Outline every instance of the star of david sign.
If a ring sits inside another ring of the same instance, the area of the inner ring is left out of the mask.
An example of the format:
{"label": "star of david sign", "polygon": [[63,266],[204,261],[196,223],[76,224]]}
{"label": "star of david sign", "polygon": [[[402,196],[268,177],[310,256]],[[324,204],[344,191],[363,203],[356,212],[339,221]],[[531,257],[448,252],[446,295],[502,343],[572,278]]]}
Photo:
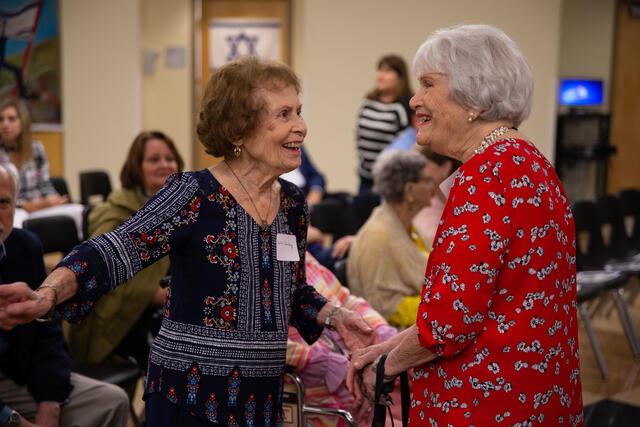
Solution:
{"label": "star of david sign", "polygon": [[240,56],[246,55],[253,56],[257,55],[256,46],[258,42],[258,36],[249,36],[242,31],[238,34],[233,36],[227,36],[226,40],[229,45],[229,52],[227,57],[227,61],[231,61]]}

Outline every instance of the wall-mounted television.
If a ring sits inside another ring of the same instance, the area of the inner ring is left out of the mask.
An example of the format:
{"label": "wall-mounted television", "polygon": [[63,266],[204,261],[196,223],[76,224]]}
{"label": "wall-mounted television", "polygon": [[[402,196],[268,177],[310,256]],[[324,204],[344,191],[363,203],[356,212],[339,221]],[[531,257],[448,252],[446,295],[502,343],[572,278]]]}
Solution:
{"label": "wall-mounted television", "polygon": [[594,106],[601,106],[604,100],[603,91],[603,81],[599,79],[589,79],[561,78],[558,94],[559,104],[571,107]]}

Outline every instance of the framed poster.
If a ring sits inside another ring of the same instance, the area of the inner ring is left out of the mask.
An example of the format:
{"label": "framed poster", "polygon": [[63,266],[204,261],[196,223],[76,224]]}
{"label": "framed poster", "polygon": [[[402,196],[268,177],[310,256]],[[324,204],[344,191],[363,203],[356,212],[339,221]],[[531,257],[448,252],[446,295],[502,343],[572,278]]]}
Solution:
{"label": "framed poster", "polygon": [[61,123],[60,48],[58,15],[59,9],[58,0],[3,0],[0,4],[0,97],[13,96],[22,98],[28,106],[34,123]]}

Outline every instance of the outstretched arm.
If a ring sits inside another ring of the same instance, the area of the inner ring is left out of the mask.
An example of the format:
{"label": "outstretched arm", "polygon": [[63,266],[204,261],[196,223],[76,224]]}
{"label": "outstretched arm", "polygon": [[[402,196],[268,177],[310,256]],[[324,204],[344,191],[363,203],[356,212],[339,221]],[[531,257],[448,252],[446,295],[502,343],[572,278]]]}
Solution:
{"label": "outstretched arm", "polygon": [[34,291],[24,281],[0,286],[0,328],[9,330],[20,324],[26,324],[47,314],[55,305],[72,297],[77,292],[78,286],[75,274],[66,268],[57,268],[47,277],[39,288]]}

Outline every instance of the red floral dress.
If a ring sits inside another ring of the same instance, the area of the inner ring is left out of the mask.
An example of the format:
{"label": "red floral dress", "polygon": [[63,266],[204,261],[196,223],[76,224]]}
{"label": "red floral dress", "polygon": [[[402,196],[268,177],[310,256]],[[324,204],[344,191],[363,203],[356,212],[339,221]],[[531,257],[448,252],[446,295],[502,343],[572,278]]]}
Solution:
{"label": "red floral dress", "polygon": [[422,300],[417,317],[420,343],[439,356],[434,361],[416,369],[412,390],[410,425],[418,426],[582,426],[583,422],[579,368],[574,226],[568,200],[551,165],[532,143],[517,139],[505,139],[468,160],[457,172],[436,236],[428,263]]}

